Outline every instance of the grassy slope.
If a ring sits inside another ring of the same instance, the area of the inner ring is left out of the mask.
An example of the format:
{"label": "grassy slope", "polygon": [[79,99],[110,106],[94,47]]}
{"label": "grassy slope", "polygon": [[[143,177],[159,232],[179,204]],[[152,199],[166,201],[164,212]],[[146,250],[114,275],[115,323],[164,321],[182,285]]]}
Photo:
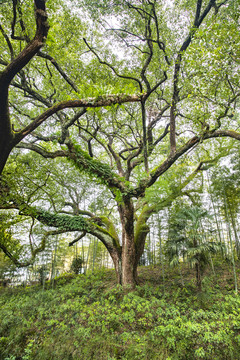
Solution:
{"label": "grassy slope", "polygon": [[109,271],[87,276],[80,275],[72,279],[63,278],[58,280],[56,288],[43,291],[38,288],[0,290],[0,359],[47,360],[89,359],[104,360],[127,359],[131,360],[178,359],[227,359],[240,360],[240,297],[234,294],[232,276],[227,266],[215,267],[216,277],[209,273],[205,279],[202,293],[197,293],[194,284],[194,275],[189,269],[183,269],[184,286],[176,270],[167,270],[164,285],[158,268],[144,267],[140,269],[140,286],[133,292],[128,294],[119,287],[114,285],[114,273]]}

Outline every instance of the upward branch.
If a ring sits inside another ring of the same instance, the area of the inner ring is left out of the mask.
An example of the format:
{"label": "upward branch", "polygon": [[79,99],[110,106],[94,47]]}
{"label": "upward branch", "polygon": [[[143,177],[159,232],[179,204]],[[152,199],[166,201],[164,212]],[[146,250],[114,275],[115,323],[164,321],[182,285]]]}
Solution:
{"label": "upward branch", "polygon": [[12,60],[10,64],[5,68],[0,77],[0,84],[4,84],[8,86],[14,77],[23,67],[27,65],[29,61],[33,58],[43,45],[47,37],[49,27],[47,21],[47,15],[45,7],[45,0],[38,1],[40,0],[34,0],[35,6],[36,30],[35,36],[32,41],[30,41],[24,49],[20,52],[16,58]]}
{"label": "upward branch", "polygon": [[44,0],[35,0],[35,6],[36,28],[34,39],[28,43],[26,47],[7,65],[0,75],[0,175],[4,167],[10,152],[14,145],[13,142],[13,133],[11,125],[9,110],[8,97],[8,92],[9,86],[15,75],[19,73],[29,62],[40,49],[43,45],[46,39],[48,31],[47,17]]}
{"label": "upward branch", "polygon": [[173,89],[172,102],[170,110],[170,147],[171,149],[170,154],[173,155],[176,151],[176,107],[179,100],[179,76],[181,67],[182,57],[183,53],[186,51],[192,40],[193,36],[214,5],[216,0],[210,0],[208,4],[201,15],[202,0],[198,0],[197,3],[195,18],[193,26],[190,30],[188,35],[182,44],[177,54],[177,57],[175,63],[174,70]]}

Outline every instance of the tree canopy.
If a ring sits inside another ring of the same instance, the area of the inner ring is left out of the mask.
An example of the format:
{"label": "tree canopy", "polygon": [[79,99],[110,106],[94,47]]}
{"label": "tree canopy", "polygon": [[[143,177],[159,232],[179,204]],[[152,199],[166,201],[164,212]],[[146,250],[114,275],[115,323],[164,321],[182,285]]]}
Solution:
{"label": "tree canopy", "polygon": [[[134,286],[137,281],[137,265],[142,254],[149,229],[148,221],[151,215],[158,212],[171,204],[178,196],[191,196],[192,191],[196,192],[198,184],[191,188],[192,181],[202,172],[228,153],[233,140],[240,140],[238,107],[239,103],[239,48],[240,42],[238,0],[215,1],[152,1],[148,0],[84,2],[80,0],[70,1],[68,5],[63,1],[14,1],[1,4],[0,109],[0,146],[1,196],[0,205],[2,209],[18,209],[21,216],[30,217],[50,228],[43,237],[40,246],[31,252],[40,251],[49,233],[76,232],[78,240],[89,233],[97,237],[105,246],[113,259],[119,283]],[[107,205],[91,208],[91,193],[85,198],[90,209],[85,209],[80,195],[82,182],[87,176],[89,183],[95,183],[97,196],[103,192],[107,200]],[[7,249],[0,243],[2,250],[6,253]]]}

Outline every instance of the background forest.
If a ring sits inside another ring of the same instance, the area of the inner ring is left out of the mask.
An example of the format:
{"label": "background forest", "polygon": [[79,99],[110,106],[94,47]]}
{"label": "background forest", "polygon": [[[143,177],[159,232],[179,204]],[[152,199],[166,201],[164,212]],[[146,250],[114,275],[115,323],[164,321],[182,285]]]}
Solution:
{"label": "background forest", "polygon": [[[138,0],[84,1],[0,0],[0,279],[2,287],[2,322],[0,345],[3,359],[35,359],[45,332],[54,343],[55,329],[65,338],[64,328],[81,323],[85,331],[77,334],[69,348],[57,349],[53,359],[99,359],[93,349],[99,346],[101,336],[106,335],[108,346],[101,359],[153,359],[238,358],[239,343],[238,296],[240,244],[239,239],[239,139],[239,100],[240,92],[239,69],[240,59],[239,0],[184,0],[174,1]],[[99,303],[99,313],[116,313],[115,307],[120,307],[119,318],[125,316],[125,323],[112,319],[106,324],[99,319],[98,335],[81,356],[77,344],[81,336],[89,339],[94,330],[90,320],[95,303]],[[37,313],[27,314],[32,319],[26,325],[26,333],[20,331],[15,341],[10,314],[19,306],[24,315],[32,307]],[[219,323],[209,329],[209,339],[204,338],[207,322],[198,327],[200,319],[214,318],[211,306],[217,301],[216,311],[222,322],[219,338],[213,338]],[[62,307],[72,314],[73,322],[64,324],[52,298],[60,299],[62,295]],[[166,322],[157,325],[152,317],[155,311],[167,307],[171,315]],[[177,318],[195,323],[179,336],[175,322]],[[46,309],[39,310],[44,302],[53,303],[47,328],[41,322],[46,316]],[[32,326],[39,319],[40,343],[36,342],[37,329]],[[39,359],[49,358],[49,342]],[[192,343],[193,333],[202,339],[199,343]],[[38,287],[23,290],[15,286],[28,286],[34,284]],[[11,342],[16,344],[13,353],[9,351]],[[185,312],[190,305],[194,307],[190,315]],[[82,305],[84,309],[80,319],[77,314]],[[137,302],[141,309],[133,314]],[[142,350],[146,345],[151,356]],[[143,319],[141,313],[152,314]],[[136,331],[135,336],[123,335]],[[160,326],[158,335],[153,329]],[[90,300],[85,299],[89,291]],[[157,341],[159,346],[154,354]]]}

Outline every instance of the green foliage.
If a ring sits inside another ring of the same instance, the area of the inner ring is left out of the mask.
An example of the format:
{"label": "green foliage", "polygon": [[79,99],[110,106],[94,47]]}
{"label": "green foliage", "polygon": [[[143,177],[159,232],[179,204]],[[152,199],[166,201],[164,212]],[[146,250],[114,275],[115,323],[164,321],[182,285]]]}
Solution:
{"label": "green foliage", "polygon": [[207,264],[210,264],[210,256],[223,251],[224,245],[211,240],[211,231],[207,232],[208,240],[205,235],[202,221],[212,219],[208,212],[199,206],[196,205],[191,207],[186,206],[174,214],[170,222],[169,238],[166,244],[166,252],[170,260],[171,265],[176,266],[181,260],[183,261],[187,260],[191,266],[195,266],[198,287],[201,289],[202,276]]}
{"label": "green foliage", "polygon": [[25,289],[12,289],[1,294],[0,305],[0,346],[1,360],[14,359],[19,356],[26,360],[93,359],[122,359],[126,360],[139,359],[145,360],[160,359],[192,360],[199,359],[213,360],[234,359],[239,359],[240,342],[239,338],[240,320],[239,312],[240,306],[240,300],[238,296],[221,294],[217,289],[212,288],[211,292],[207,292],[205,298],[196,295],[188,285],[182,289],[173,288],[173,293],[167,293],[163,297],[159,286],[147,284],[137,287],[136,291],[126,294],[120,286],[110,288],[106,278],[112,281],[112,273],[99,272],[88,276],[79,275],[70,281],[64,282],[57,281],[56,290],[51,289],[43,291],[32,288]]}
{"label": "green foliage", "polygon": [[222,166],[221,169],[216,169],[212,172],[212,176],[211,181],[212,186],[211,190],[216,199],[222,199],[222,208],[224,208],[224,199],[225,197],[233,215],[236,217],[239,206],[239,194],[240,190],[239,183],[239,166],[238,161],[239,163],[238,154],[239,150],[238,148],[234,156],[231,160],[231,167]]}
{"label": "green foliage", "polygon": [[72,260],[71,267],[70,266],[71,272],[72,270],[74,274],[80,274],[81,269],[82,271],[83,259],[79,256],[77,257],[76,257]]}
{"label": "green foliage", "polygon": [[108,165],[96,160],[91,157],[87,153],[82,150],[80,146],[75,146],[76,154],[77,157],[76,162],[80,170],[83,169],[89,173],[91,175],[99,175],[99,177],[105,179],[112,176],[113,175],[111,169]]}

